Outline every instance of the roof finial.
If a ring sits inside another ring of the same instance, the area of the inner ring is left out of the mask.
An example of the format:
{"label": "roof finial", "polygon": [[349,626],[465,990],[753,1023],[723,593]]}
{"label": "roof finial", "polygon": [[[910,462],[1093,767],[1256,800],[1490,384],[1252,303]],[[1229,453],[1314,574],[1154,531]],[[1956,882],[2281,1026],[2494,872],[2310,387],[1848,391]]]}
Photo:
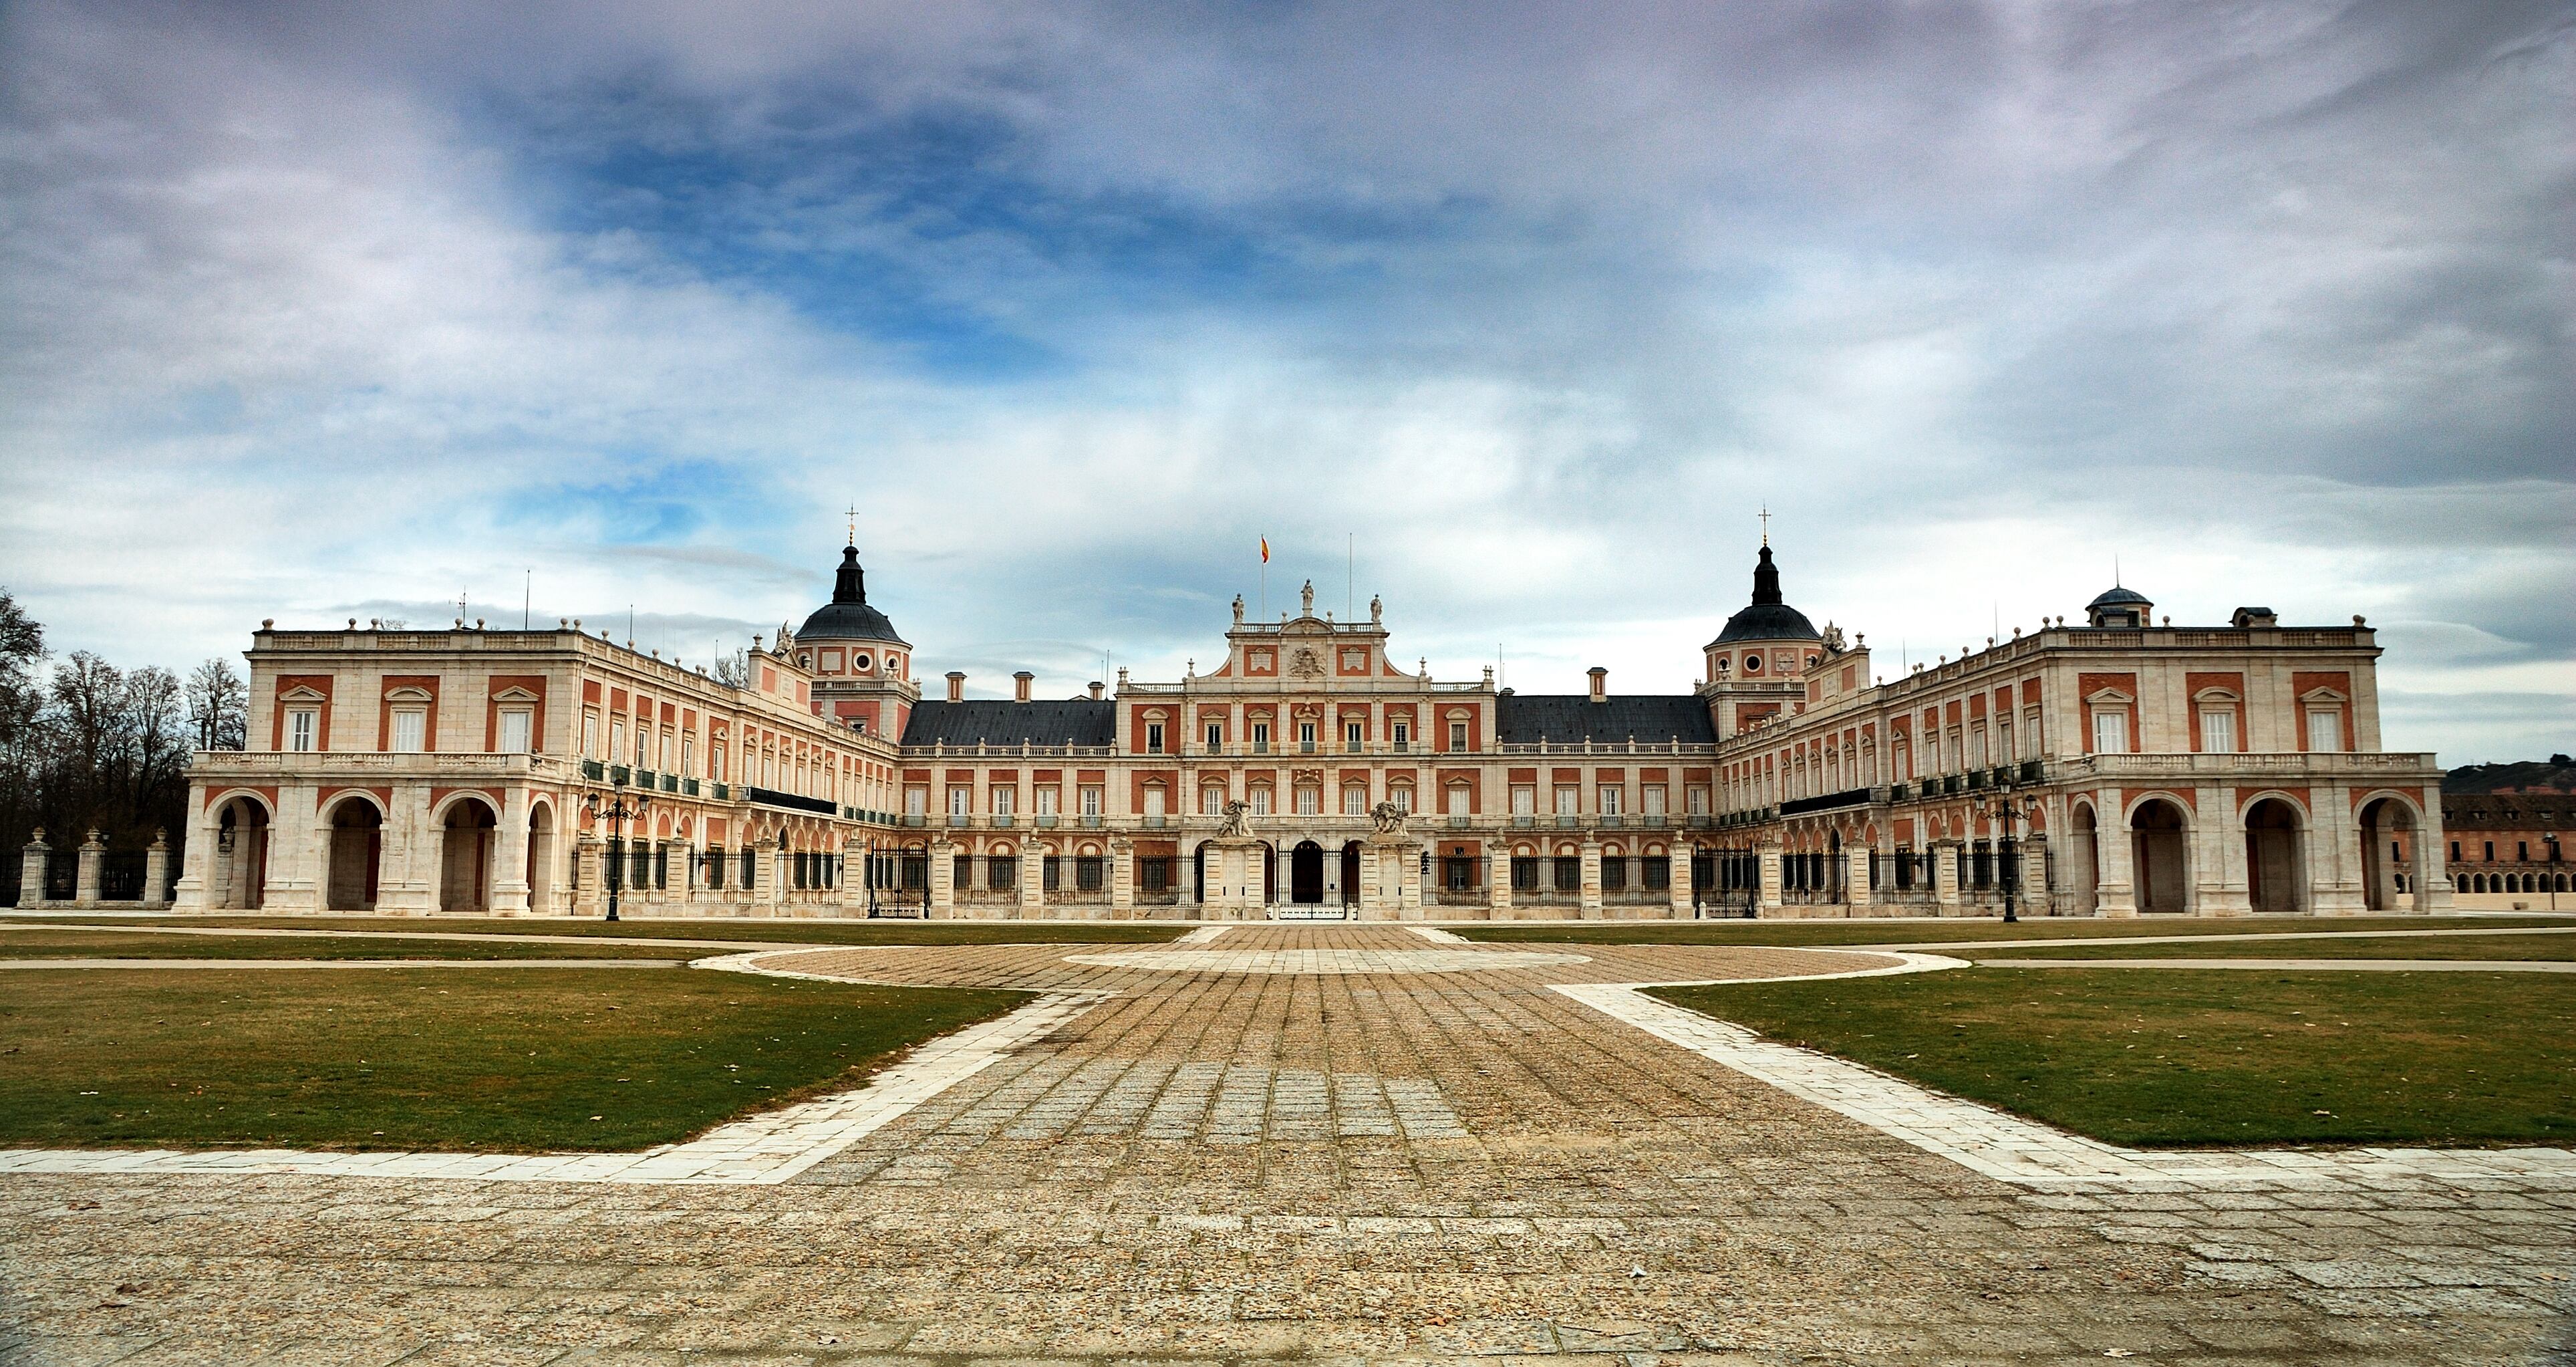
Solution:
{"label": "roof finial", "polygon": [[2120,558],[2117,552],[2115,552],[2115,588],[2124,586],[2121,579]]}
{"label": "roof finial", "polygon": [[1759,515],[1762,525],[1761,546],[1768,547],[1767,525],[1770,515],[1767,511],[1767,502],[1761,509]]}
{"label": "roof finial", "polygon": [[848,508],[848,521],[847,546],[855,547],[855,520],[856,512],[854,504]]}

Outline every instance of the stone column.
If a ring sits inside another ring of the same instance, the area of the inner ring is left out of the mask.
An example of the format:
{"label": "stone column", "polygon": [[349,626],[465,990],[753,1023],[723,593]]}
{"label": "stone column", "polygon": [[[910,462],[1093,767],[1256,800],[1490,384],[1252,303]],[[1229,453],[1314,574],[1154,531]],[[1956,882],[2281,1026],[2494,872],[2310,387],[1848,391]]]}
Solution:
{"label": "stone column", "polygon": [[106,848],[100,830],[92,828],[83,844],[78,848],[75,902],[82,906],[95,906],[100,902],[104,855]]}
{"label": "stone column", "polygon": [[1783,851],[1775,837],[1764,841],[1757,849],[1756,855],[1759,884],[1758,911],[1762,913],[1778,913],[1783,906]]}
{"label": "stone column", "polygon": [[2192,841],[2195,913],[2204,916],[2230,916],[2251,913],[2245,832],[2236,816],[2238,793],[2234,787],[2206,785],[2196,788]]}
{"label": "stone column", "polygon": [[1512,908],[1511,855],[1508,845],[1488,845],[1489,918],[1498,920],[1507,918]]}
{"label": "stone column", "polygon": [[1959,874],[1959,857],[1965,843],[1957,839],[1944,838],[1930,842],[1935,899],[1943,915],[1956,915],[1962,896]]}
{"label": "stone column", "polygon": [[32,830],[30,842],[24,847],[18,906],[25,910],[45,905],[45,883],[50,847],[45,841],[43,827]]}
{"label": "stone column", "polygon": [[1676,842],[1667,846],[1669,913],[1675,919],[1688,919],[1692,914],[1695,894],[1691,848]]}
{"label": "stone column", "polygon": [[318,789],[308,782],[278,788],[278,810],[269,835],[268,877],[265,882],[264,909],[274,912],[313,913],[323,909],[322,883],[317,873],[323,829],[318,825]]}
{"label": "stone column", "polygon": [[2133,863],[2133,835],[2119,789],[2106,789],[2096,795],[2098,861],[2095,873],[2098,914],[2106,918],[2131,918],[2137,915]]}
{"label": "stone column", "polygon": [[2339,783],[2311,788],[2311,827],[2307,856],[2311,909],[2317,915],[2358,915],[2366,913],[2367,903],[2361,881],[2362,863],[2359,826],[2347,786]]}
{"label": "stone column", "polygon": [[1113,916],[1123,917],[1132,913],[1134,902],[1134,849],[1132,841],[1122,834],[1113,836],[1110,841],[1112,865],[1111,908]]}
{"label": "stone column", "polygon": [[2414,859],[2409,881],[2414,894],[2413,909],[2424,912],[2448,911],[2453,905],[2454,883],[2447,869],[2445,853],[2447,848],[2440,804],[2441,788],[2436,784],[2422,788],[2416,795],[2420,812],[2413,850]]}
{"label": "stone column", "polygon": [[1596,836],[1588,833],[1580,846],[1580,879],[1578,916],[1583,919],[1602,919],[1603,913],[1602,872],[1601,868],[1602,848]]}
{"label": "stone column", "polygon": [[2034,834],[2023,838],[2018,851],[2021,879],[2020,899],[2026,914],[2055,915],[2057,904],[2054,890],[2047,886],[2047,837],[2043,834]]}
{"label": "stone column", "polygon": [[1024,843],[1020,848],[1019,897],[1019,914],[1022,919],[1040,919],[1044,917],[1043,882],[1045,851],[1037,845]]}
{"label": "stone column", "polygon": [[390,807],[381,832],[377,909],[380,914],[415,915],[434,911],[434,870],[440,847],[429,829],[429,788],[424,783],[398,782],[390,788]]}
{"label": "stone column", "polygon": [[491,911],[495,916],[517,917],[528,913],[530,886],[525,873],[529,847],[530,795],[524,787],[505,787],[495,835],[494,868],[490,887]]}
{"label": "stone column", "polygon": [[217,828],[209,809],[203,784],[191,783],[186,811],[194,815],[182,846],[182,873],[174,888],[173,910],[194,911],[205,909],[209,900],[206,895],[208,858],[215,845]]}
{"label": "stone column", "polygon": [[603,846],[594,833],[583,829],[574,833],[572,840],[573,879],[579,885],[569,893],[567,899],[574,914],[582,916],[600,915],[605,903],[605,872],[602,856]]}
{"label": "stone column", "polygon": [[924,919],[949,919],[955,916],[954,860],[955,846],[942,834],[934,836],[928,846],[928,894]]}
{"label": "stone column", "polygon": [[142,903],[147,908],[160,908],[168,905],[164,891],[168,881],[169,847],[166,829],[156,829],[155,838],[146,855]]}
{"label": "stone column", "polygon": [[1848,846],[1844,849],[1846,902],[1855,909],[1872,907],[1875,897],[1869,881],[1870,849],[1865,846]]}

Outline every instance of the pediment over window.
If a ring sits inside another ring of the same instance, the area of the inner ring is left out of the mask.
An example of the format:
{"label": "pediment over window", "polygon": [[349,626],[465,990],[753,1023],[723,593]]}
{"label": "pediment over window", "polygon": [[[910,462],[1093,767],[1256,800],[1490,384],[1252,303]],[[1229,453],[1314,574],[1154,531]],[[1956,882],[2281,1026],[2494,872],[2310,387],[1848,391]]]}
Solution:
{"label": "pediment over window", "polygon": [[2347,695],[2336,689],[2320,686],[2301,695],[2299,701],[2305,704],[2338,704],[2348,701]]}
{"label": "pediment over window", "polygon": [[514,686],[503,690],[493,695],[493,701],[505,703],[534,703],[540,701],[538,695],[524,688]]}
{"label": "pediment over window", "polygon": [[2232,689],[2213,686],[2200,690],[2192,695],[2193,701],[2204,705],[2220,703],[2232,704],[2241,701],[2240,695]]}
{"label": "pediment over window", "polygon": [[2088,695],[2084,700],[2093,706],[2124,705],[2134,702],[2134,696],[2119,689],[2106,687]]}
{"label": "pediment over window", "polygon": [[280,701],[302,703],[319,703],[327,701],[326,695],[308,686],[300,685],[281,694]]}
{"label": "pediment over window", "polygon": [[417,687],[402,687],[384,694],[386,702],[398,704],[427,704],[433,701],[433,697],[427,690]]}

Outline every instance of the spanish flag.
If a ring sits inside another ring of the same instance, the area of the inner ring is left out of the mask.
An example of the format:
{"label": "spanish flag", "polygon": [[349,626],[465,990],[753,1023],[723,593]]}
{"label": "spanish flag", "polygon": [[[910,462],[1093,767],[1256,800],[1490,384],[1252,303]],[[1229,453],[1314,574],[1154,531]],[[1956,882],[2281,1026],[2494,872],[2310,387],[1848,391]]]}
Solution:
{"label": "spanish flag", "polygon": [[1266,565],[1270,557],[1269,546],[1264,536],[1260,541],[1260,554],[1261,562]]}

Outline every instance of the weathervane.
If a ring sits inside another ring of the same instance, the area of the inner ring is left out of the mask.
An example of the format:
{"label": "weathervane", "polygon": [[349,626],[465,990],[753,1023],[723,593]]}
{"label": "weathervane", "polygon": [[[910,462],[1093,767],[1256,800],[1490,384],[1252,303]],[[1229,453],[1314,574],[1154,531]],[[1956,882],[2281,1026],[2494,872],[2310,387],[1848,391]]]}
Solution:
{"label": "weathervane", "polygon": [[1759,514],[1762,525],[1761,544],[1766,547],[1768,546],[1767,525],[1770,515],[1765,504]]}

